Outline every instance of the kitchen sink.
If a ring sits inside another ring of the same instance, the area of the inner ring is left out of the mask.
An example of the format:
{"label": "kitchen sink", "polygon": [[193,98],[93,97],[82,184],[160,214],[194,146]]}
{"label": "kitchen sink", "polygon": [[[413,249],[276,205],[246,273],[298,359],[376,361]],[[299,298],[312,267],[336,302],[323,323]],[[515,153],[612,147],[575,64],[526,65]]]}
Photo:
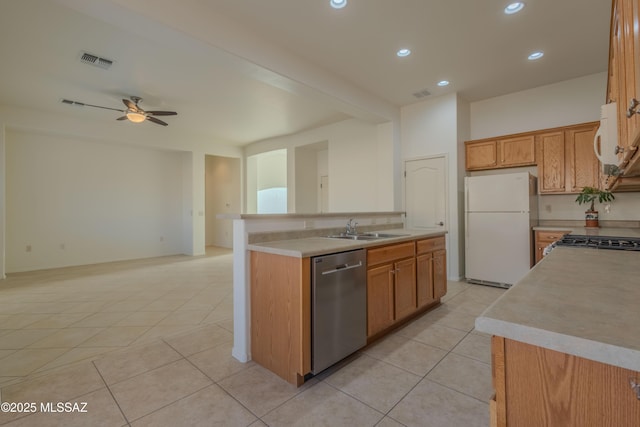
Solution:
{"label": "kitchen sink", "polygon": [[386,238],[405,237],[410,235],[408,234],[399,234],[371,232],[372,233],[363,233],[363,235],[368,236],[370,236],[378,238]]}
{"label": "kitchen sink", "polygon": [[368,233],[363,233],[353,234],[341,233],[327,236],[325,237],[332,238],[344,239],[355,240],[375,240],[379,239],[400,237],[409,236],[408,234],[397,234],[383,233],[372,232]]}
{"label": "kitchen sink", "polygon": [[357,234],[350,234],[342,233],[340,234],[330,235],[325,237],[332,238],[342,239],[357,240],[375,240],[380,238],[382,237],[371,236],[373,235]]}

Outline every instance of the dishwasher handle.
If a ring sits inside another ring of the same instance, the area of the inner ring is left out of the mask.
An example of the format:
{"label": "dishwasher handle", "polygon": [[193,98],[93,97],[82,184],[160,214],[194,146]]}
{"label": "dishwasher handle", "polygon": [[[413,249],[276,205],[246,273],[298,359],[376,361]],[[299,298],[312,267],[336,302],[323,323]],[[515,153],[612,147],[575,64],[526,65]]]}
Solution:
{"label": "dishwasher handle", "polygon": [[324,271],[320,274],[324,275],[331,274],[344,271],[355,268],[359,268],[363,265],[362,261],[360,261],[356,264],[350,265],[346,264],[342,264],[335,266],[335,268],[331,270]]}

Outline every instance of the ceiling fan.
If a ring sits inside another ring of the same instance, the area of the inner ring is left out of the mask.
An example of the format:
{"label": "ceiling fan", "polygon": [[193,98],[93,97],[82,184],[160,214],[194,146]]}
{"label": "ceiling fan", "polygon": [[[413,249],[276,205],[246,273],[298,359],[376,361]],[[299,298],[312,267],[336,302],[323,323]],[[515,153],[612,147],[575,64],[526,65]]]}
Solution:
{"label": "ceiling fan", "polygon": [[137,104],[142,101],[142,98],[137,96],[131,96],[130,99],[122,99],[122,101],[127,108],[125,109],[120,109],[88,104],[71,100],[63,99],[62,102],[69,105],[86,106],[117,111],[125,113],[125,115],[117,118],[116,120],[128,120],[135,123],[140,123],[146,120],[163,126],[167,126],[167,123],[153,116],[168,116],[177,115],[177,112],[169,111],[145,111]]}

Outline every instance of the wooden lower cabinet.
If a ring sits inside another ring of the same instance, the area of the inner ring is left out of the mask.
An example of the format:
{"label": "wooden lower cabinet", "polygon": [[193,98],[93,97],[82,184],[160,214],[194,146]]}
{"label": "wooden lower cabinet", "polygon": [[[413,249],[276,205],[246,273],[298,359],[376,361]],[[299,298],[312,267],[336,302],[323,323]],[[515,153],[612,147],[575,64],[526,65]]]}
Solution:
{"label": "wooden lower cabinet", "polygon": [[544,256],[544,249],[549,245],[554,242],[559,240],[566,234],[570,233],[571,230],[549,231],[536,230],[534,234],[535,260],[536,265]]}
{"label": "wooden lower cabinet", "polygon": [[393,264],[386,264],[373,268],[369,268],[367,272],[367,336],[371,336],[391,326],[395,322],[394,305],[394,281],[392,276]]}
{"label": "wooden lower cabinet", "polygon": [[416,281],[417,285],[418,307],[423,307],[433,303],[443,297],[447,291],[446,260],[446,254],[444,237],[430,239],[418,242],[417,247],[416,268],[417,272]]}
{"label": "wooden lower cabinet", "polygon": [[622,368],[500,337],[494,336],[492,340],[492,376],[496,402],[490,406],[496,427],[553,427],[557,426],[568,427],[598,426],[637,427],[640,423],[640,400],[630,386],[629,378],[640,378],[640,373]]}
{"label": "wooden lower cabinet", "polygon": [[254,361],[291,383],[300,386],[304,381],[304,375],[311,372],[311,279],[310,258],[298,258],[252,251],[250,260],[251,278],[251,356]]}
{"label": "wooden lower cabinet", "polygon": [[439,302],[441,297],[447,293],[445,237],[436,237],[411,242],[410,246],[406,243],[385,246],[368,250],[367,259],[368,268],[367,275],[368,324],[367,329],[369,338],[376,336],[413,315]]}
{"label": "wooden lower cabinet", "polygon": [[412,314],[416,311],[417,305],[416,274],[416,262],[415,258],[411,258],[394,263],[394,271],[395,287],[394,291],[395,303],[395,319],[400,320]]}

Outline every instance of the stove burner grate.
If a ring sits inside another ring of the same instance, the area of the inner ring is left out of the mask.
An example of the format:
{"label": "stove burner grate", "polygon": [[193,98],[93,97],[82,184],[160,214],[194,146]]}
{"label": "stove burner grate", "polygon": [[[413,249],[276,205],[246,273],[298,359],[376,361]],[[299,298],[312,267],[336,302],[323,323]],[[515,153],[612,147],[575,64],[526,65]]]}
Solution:
{"label": "stove burner grate", "polygon": [[557,246],[586,247],[601,249],[627,250],[634,251],[640,251],[640,238],[615,237],[607,236],[596,236],[574,235],[567,235],[557,242],[556,243]]}

